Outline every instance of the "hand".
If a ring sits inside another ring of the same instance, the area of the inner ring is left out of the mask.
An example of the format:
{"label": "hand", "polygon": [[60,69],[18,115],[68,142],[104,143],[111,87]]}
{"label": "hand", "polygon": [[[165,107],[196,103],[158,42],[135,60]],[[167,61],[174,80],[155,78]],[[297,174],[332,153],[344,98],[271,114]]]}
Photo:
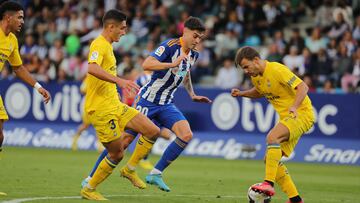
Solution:
{"label": "hand", "polygon": [[242,96],[242,91],[241,91],[238,89],[232,89],[231,92],[231,96],[236,97]]}
{"label": "hand", "polygon": [[297,113],[297,108],[293,106],[289,108],[289,113],[293,115],[293,118],[297,118],[298,114]]}
{"label": "hand", "polygon": [[212,101],[208,98],[204,96],[200,96],[194,95],[193,97],[192,95],[192,99],[194,102],[207,103],[211,103]]}
{"label": "hand", "polygon": [[43,97],[45,105],[46,104],[48,103],[51,98],[51,96],[49,92],[45,89],[42,87],[41,86],[38,90],[38,91]]}
{"label": "hand", "polygon": [[126,92],[130,94],[128,95],[133,95],[135,96],[138,92],[140,88],[136,83],[132,81],[119,78],[118,79],[116,82],[117,85],[122,88],[125,89]]}
{"label": "hand", "polygon": [[188,55],[182,52],[182,54],[173,62],[172,63],[172,67],[178,67],[180,65],[181,61],[184,61],[182,60],[186,59],[187,56]]}

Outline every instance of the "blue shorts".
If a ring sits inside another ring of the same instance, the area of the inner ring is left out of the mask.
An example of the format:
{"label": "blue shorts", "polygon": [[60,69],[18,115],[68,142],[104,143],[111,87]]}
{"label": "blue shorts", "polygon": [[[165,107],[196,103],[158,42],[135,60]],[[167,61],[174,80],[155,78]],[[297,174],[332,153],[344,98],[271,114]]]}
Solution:
{"label": "blue shorts", "polygon": [[[184,116],[180,111],[174,104],[158,105],[148,101],[142,98],[132,106],[135,108],[143,114],[147,116],[156,125],[160,128],[164,127],[169,129],[171,130],[174,124],[179,121],[187,119]],[[131,130],[126,130],[126,132],[135,136],[137,136],[138,133]]]}

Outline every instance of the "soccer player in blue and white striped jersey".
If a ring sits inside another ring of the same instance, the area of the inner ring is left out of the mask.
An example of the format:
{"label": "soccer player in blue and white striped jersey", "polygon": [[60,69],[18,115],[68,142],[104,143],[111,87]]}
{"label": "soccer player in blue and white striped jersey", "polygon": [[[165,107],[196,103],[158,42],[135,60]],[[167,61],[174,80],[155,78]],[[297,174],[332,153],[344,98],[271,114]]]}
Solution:
{"label": "soccer player in blue and white striped jersey", "polygon": [[[149,118],[174,132],[177,137],[167,148],[161,158],[146,178],[146,182],[150,184],[157,185],[160,189],[168,192],[171,189],[163,182],[162,175],[163,170],[180,155],[192,138],[192,133],[189,123],[183,115],[173,103],[174,94],[177,89],[182,83],[193,101],[198,102],[211,103],[210,99],[206,97],[195,95],[190,78],[190,70],[200,54],[195,50],[196,45],[204,38],[205,26],[199,18],[191,17],[186,20],[183,36],[179,38],[167,40],[161,43],[159,47],[146,58],[143,64],[144,71],[153,71],[150,82],[143,86],[140,91],[136,103],[136,109],[149,117]],[[129,176],[134,173],[135,168],[141,159],[149,153],[152,147],[153,143],[145,137],[141,136],[131,157],[126,166],[121,169],[121,173]],[[128,133],[137,136],[137,132],[125,131]],[[133,177],[128,177],[130,181]]]}

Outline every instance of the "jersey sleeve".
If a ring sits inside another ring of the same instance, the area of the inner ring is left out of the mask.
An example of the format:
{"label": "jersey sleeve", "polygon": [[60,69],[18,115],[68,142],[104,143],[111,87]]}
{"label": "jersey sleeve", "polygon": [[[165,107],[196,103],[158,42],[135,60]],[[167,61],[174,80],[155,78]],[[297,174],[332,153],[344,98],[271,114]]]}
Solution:
{"label": "jersey sleeve", "polygon": [[19,51],[18,45],[18,41],[17,41],[16,37],[13,37],[12,41],[14,48],[9,57],[8,60],[11,66],[16,66],[14,67],[22,65],[22,62],[21,57]]}
{"label": "jersey sleeve", "polygon": [[170,56],[170,51],[171,51],[169,46],[168,46],[166,42],[163,42],[155,51],[151,52],[150,56],[151,56],[157,59],[158,61],[163,62],[167,59],[168,56]]}
{"label": "jersey sleeve", "polygon": [[104,58],[104,52],[102,47],[98,45],[92,45],[90,48],[89,54],[88,57],[88,63],[95,63],[100,66],[101,66],[102,63]]}
{"label": "jersey sleeve", "polygon": [[285,84],[290,87],[294,89],[303,81],[293,73],[290,69],[285,66],[281,66],[283,67],[279,67],[279,69],[277,71],[278,78],[280,83]]}

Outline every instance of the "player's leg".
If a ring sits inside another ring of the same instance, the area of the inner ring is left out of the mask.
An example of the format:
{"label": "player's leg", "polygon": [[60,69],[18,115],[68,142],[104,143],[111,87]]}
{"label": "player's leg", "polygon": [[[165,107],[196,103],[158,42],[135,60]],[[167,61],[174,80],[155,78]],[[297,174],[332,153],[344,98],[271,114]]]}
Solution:
{"label": "player's leg", "polygon": [[3,129],[3,123],[9,119],[7,113],[3,104],[3,101],[1,95],[0,97],[0,155],[1,157],[2,146],[4,138]]}
{"label": "player's leg", "polygon": [[90,124],[83,122],[78,126],[78,128],[76,133],[73,137],[72,147],[72,150],[76,151],[77,149],[77,144],[78,140],[80,137],[82,133],[82,132],[89,128]]}
{"label": "player's leg", "polygon": [[[136,169],[136,165],[133,162],[134,157],[138,156],[133,153],[126,165],[123,166],[120,170],[120,175],[125,178],[126,178],[136,187],[140,189],[144,189],[147,187],[146,186],[145,182],[141,180],[141,179],[137,174],[135,170]],[[126,149],[130,143],[134,140],[137,135],[137,133],[129,130],[126,130],[122,136],[122,137],[125,141],[122,143],[128,143],[124,145],[124,149]]]}
{"label": "player's leg", "polygon": [[[136,166],[138,165],[139,161],[149,154],[160,132],[160,130],[149,118],[142,114],[139,114],[131,120],[128,124],[127,127],[131,130],[133,135],[137,133],[134,132],[139,132],[140,136],[138,140],[134,151],[128,162],[128,164],[129,168],[135,170]],[[126,131],[129,132],[131,131]]]}
{"label": "player's leg", "polygon": [[[139,162],[139,166],[143,168],[143,169],[150,170],[154,168],[154,167],[150,161],[148,157],[150,156],[148,155],[146,156]],[[170,139],[172,134],[171,130],[168,129],[164,127],[162,128],[161,128],[159,137],[163,138],[164,139],[168,140]]]}
{"label": "player's leg", "polygon": [[[314,122],[314,115],[310,112],[302,112],[296,119],[292,119],[282,120],[280,122],[287,126],[291,133],[288,141],[281,143],[281,148],[284,156],[289,156],[293,151],[302,135],[309,130],[312,126]],[[289,199],[289,203],[302,203],[302,200],[292,179],[285,165],[280,163],[278,167],[275,181],[280,187],[287,195]]]}
{"label": "player's leg", "polygon": [[253,185],[253,189],[261,191],[270,196],[273,196],[275,193],[274,188],[273,188],[277,172],[277,170],[280,160],[282,156],[282,151],[280,145],[280,143],[284,142],[288,140],[290,136],[290,132],[288,128],[283,124],[280,122],[268,133],[267,138],[267,148],[265,162],[265,180],[262,184],[254,186]]}
{"label": "player's leg", "polygon": [[3,131],[3,126],[4,120],[0,119],[0,155],[1,157],[2,147],[3,142],[4,138]]}
{"label": "player's leg", "polygon": [[108,154],[101,160],[91,179],[87,185],[81,190],[81,196],[87,199],[96,200],[106,200],[100,193],[96,192],[96,187],[106,179],[113,171],[113,170],[122,159],[124,150],[122,144],[121,133],[124,129],[124,127],[128,121],[130,119],[139,113],[134,109],[130,109],[125,105],[121,105],[116,110],[109,112],[100,112],[92,114],[90,119],[96,131],[97,135],[99,139],[107,150]]}
{"label": "player's leg", "polygon": [[285,165],[281,162],[280,162],[278,167],[275,181],[280,187],[285,194],[287,194],[287,195],[289,199],[289,203],[301,203],[302,201],[301,197],[300,197],[296,187]]}
{"label": "player's leg", "polygon": [[99,156],[96,162],[87,178],[83,180],[81,184],[82,188],[85,187],[93,176],[100,163],[105,157],[108,153],[108,152],[105,148]]}
{"label": "player's leg", "polygon": [[169,105],[167,108],[158,115],[164,126],[170,129],[174,132],[177,137],[166,149],[160,159],[150,173],[146,178],[146,180],[149,184],[153,184],[158,186],[162,190],[169,192],[170,188],[165,184],[162,178],[162,173],[169,165],[171,163],[179,156],[186,147],[189,141],[191,141],[193,135],[188,122],[180,111],[173,105]]}
{"label": "player's leg", "polygon": [[95,190],[97,186],[101,183],[112,173],[114,169],[121,160],[123,157],[123,150],[121,146],[121,140],[119,137],[118,139],[111,141],[107,143],[103,143],[108,152],[108,153],[99,164],[96,170],[95,171],[93,176],[87,185],[81,190],[81,194],[84,198],[92,200],[106,200],[102,195]]}

